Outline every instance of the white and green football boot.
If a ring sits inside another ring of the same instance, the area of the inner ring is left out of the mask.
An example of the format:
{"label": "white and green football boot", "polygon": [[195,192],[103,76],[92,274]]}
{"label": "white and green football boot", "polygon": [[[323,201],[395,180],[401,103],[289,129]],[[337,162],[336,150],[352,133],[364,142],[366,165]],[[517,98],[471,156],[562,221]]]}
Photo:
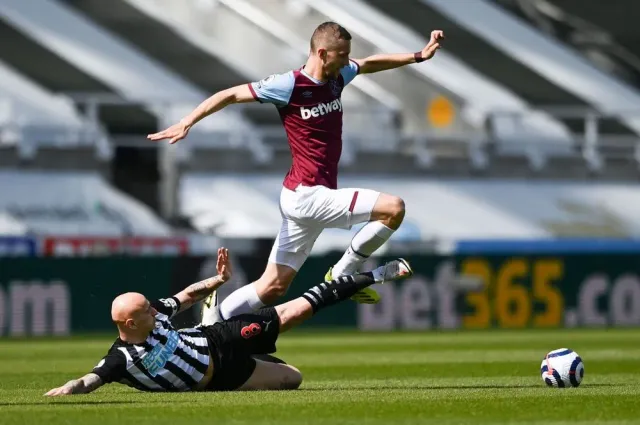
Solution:
{"label": "white and green football boot", "polygon": [[219,311],[218,295],[216,290],[203,301],[201,315],[201,325],[206,326],[210,326],[218,322],[222,321]]}

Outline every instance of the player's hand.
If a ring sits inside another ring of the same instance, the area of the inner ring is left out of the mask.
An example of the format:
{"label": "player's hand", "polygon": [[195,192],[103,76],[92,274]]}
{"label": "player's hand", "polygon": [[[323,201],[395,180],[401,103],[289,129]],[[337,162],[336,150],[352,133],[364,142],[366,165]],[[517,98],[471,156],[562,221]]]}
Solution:
{"label": "player's hand", "polygon": [[173,144],[185,138],[189,131],[189,127],[181,122],[175,124],[164,130],[157,133],[147,135],[148,140],[157,141],[168,139],[170,144]]}
{"label": "player's hand", "polygon": [[441,48],[441,41],[445,38],[442,30],[435,30],[431,32],[431,37],[429,42],[426,47],[422,51],[422,58],[425,60],[431,59],[435,54],[437,50]]}
{"label": "player's hand", "polygon": [[52,389],[45,394],[45,396],[51,396],[49,397],[56,396],[61,396],[72,395],[72,388],[71,388],[67,386],[63,386],[56,388]]}
{"label": "player's hand", "polygon": [[216,267],[218,275],[222,280],[224,282],[228,281],[232,275],[231,261],[229,260],[228,249],[224,248],[219,248],[218,251],[217,262]]}

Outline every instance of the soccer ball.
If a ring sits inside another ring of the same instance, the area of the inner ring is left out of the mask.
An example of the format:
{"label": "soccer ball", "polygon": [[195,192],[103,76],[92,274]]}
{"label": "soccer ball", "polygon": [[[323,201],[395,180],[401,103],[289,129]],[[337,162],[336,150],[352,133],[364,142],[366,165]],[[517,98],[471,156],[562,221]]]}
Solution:
{"label": "soccer ball", "polygon": [[551,351],[546,355],[541,364],[541,375],[543,380],[548,386],[564,388],[565,387],[578,387],[583,379],[584,373],[584,365],[580,356],[575,352],[566,348],[561,348]]}

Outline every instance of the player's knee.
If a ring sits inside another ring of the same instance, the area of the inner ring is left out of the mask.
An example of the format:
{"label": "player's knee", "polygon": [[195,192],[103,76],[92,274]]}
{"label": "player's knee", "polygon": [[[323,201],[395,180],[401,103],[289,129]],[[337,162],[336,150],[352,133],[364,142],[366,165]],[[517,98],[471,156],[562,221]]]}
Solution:
{"label": "player's knee", "polygon": [[302,382],[303,378],[300,370],[293,366],[287,364],[287,368],[283,375],[281,383],[281,389],[291,390],[299,388]]}
{"label": "player's knee", "polygon": [[263,275],[261,277],[256,283],[258,294],[263,303],[270,304],[276,301],[286,293],[296,273],[294,269],[278,265],[269,264]]}
{"label": "player's knee", "polygon": [[269,289],[267,291],[269,298],[273,299],[277,299],[285,295],[288,289],[288,285],[283,282],[278,280],[270,285]]}
{"label": "player's knee", "polygon": [[399,197],[394,196],[391,205],[391,211],[392,217],[402,220],[404,218],[405,212],[405,203],[403,199]]}
{"label": "player's knee", "polygon": [[380,221],[387,226],[393,229],[397,229],[403,221],[405,214],[405,204],[403,199],[399,197],[387,194],[381,194],[376,204],[371,219]]}
{"label": "player's knee", "polygon": [[261,298],[265,303],[270,303],[275,301],[285,295],[288,289],[290,284],[290,280],[286,278],[275,277],[267,280],[264,285]]}
{"label": "player's knee", "polygon": [[404,218],[405,214],[405,203],[403,199],[396,196],[392,196],[389,201],[388,206],[388,211],[389,221],[391,225],[399,226],[402,222]]}

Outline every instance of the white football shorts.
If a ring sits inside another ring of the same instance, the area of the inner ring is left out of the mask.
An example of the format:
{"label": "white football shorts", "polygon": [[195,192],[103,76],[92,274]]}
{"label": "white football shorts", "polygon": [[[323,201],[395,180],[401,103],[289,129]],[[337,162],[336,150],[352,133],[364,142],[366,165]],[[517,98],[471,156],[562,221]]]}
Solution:
{"label": "white football shorts", "polygon": [[280,198],[280,209],[283,222],[270,253],[269,262],[288,266],[298,271],[307,259],[317,238],[325,228],[336,228],[349,229],[355,224],[370,221],[371,214],[380,193],[374,190],[354,188],[332,189],[322,186],[314,186],[310,187],[300,185],[293,191],[283,186]]}

